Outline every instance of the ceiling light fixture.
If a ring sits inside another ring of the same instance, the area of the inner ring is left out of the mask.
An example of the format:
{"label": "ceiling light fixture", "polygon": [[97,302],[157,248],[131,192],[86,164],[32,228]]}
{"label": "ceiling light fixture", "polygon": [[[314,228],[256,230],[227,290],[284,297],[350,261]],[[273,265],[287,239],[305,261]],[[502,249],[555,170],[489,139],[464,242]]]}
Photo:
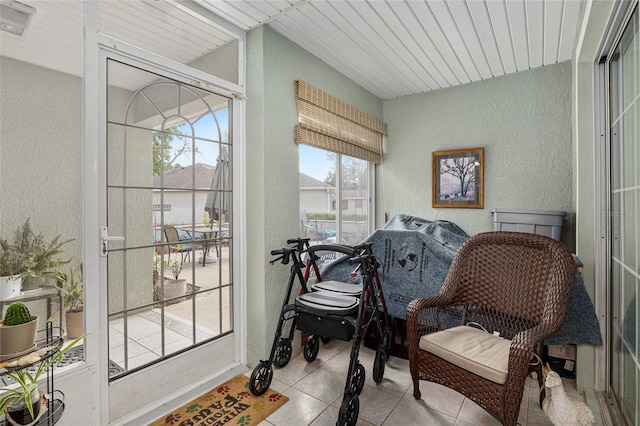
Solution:
{"label": "ceiling light fixture", "polygon": [[37,11],[34,7],[15,1],[0,1],[0,30],[9,32],[15,35],[21,36],[27,27],[33,15]]}

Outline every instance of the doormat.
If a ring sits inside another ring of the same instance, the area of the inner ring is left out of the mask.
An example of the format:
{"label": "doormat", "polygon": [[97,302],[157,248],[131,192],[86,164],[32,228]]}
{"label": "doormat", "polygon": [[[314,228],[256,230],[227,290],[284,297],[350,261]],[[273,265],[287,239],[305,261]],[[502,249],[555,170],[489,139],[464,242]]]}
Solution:
{"label": "doormat", "polygon": [[284,404],[289,399],[282,394],[274,391],[270,388],[260,396],[253,395],[249,388],[249,378],[243,375],[239,375],[187,404],[155,421],[150,426],[208,425],[219,426],[228,424],[245,426],[256,425]]}

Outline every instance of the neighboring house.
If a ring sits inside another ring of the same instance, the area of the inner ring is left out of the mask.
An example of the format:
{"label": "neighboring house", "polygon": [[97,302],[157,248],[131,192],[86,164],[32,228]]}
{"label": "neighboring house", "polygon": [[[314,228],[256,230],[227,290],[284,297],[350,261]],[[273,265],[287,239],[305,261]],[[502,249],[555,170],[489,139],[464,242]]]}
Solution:
{"label": "neighboring house", "polygon": [[[321,181],[303,173],[299,173],[300,185],[300,202],[301,210],[308,212],[336,212],[337,207],[336,205],[335,188],[331,185]],[[355,213],[367,213],[367,191],[351,190],[344,190],[342,194],[342,212]]]}
{"label": "neighboring house", "polygon": [[[166,224],[179,225],[198,224],[202,222],[202,218],[205,213],[204,207],[215,171],[215,166],[197,162],[194,166],[181,167],[164,173],[162,180],[160,175],[153,176],[153,203],[154,225],[159,226],[162,222]],[[196,187],[199,191],[195,195],[195,201],[192,205],[192,194],[190,190],[194,177]],[[163,222],[161,215],[164,215]]]}
{"label": "neighboring house", "polygon": [[332,201],[335,200],[335,191],[334,187],[328,184],[303,173],[299,173],[300,185],[300,203],[301,209],[307,212],[323,212],[336,211],[332,206]]}

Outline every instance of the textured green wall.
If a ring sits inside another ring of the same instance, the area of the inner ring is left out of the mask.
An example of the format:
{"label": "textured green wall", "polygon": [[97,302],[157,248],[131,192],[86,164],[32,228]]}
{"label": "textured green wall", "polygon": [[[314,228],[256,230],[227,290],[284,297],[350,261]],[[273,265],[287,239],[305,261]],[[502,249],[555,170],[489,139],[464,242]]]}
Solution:
{"label": "textured green wall", "polygon": [[267,27],[260,27],[248,33],[247,40],[247,208],[247,266],[247,333],[248,363],[252,365],[269,354],[286,285],[289,267],[278,264],[268,267],[269,253],[272,249],[284,247],[287,239],[297,236],[299,229],[299,185],[298,148],[293,139],[293,129],[298,120],[297,109],[295,101],[294,80],[300,78],[378,118],[382,118],[382,101],[317,58]]}
{"label": "textured green wall", "polygon": [[[391,217],[399,212],[430,219],[443,219],[455,222],[471,235],[492,229],[491,208],[507,208],[572,211],[571,110],[571,63],[566,62],[480,82],[387,101],[384,104],[384,120],[388,123],[389,134],[384,149],[384,160],[377,189],[378,226],[386,213]],[[485,147],[485,186],[484,209],[433,209],[431,198],[431,152],[436,151],[472,147]]]}

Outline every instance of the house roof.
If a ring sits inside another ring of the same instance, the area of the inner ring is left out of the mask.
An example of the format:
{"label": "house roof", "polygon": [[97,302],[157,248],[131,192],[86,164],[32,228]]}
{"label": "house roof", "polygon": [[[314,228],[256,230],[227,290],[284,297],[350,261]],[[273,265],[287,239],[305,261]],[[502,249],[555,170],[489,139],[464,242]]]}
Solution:
{"label": "house roof", "polygon": [[195,172],[195,188],[208,189],[210,188],[215,171],[215,167],[207,164],[197,163],[193,166],[182,167],[165,172],[162,183],[159,175],[153,176],[153,187],[156,188],[187,189],[192,189],[194,174]]}
{"label": "house roof", "polygon": [[329,189],[333,187],[328,184],[310,176],[303,173],[299,173],[300,189]]}

